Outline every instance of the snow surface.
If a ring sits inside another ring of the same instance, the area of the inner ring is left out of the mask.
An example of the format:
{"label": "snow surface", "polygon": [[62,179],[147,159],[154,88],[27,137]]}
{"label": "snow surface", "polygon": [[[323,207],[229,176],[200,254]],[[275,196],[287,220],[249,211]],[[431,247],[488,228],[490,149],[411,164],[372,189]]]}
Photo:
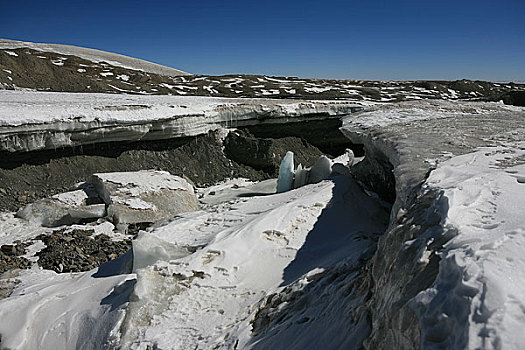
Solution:
{"label": "snow surface", "polygon": [[[279,194],[246,199],[215,208],[215,213],[207,211],[186,214],[178,219],[143,236],[143,239],[163,240],[170,244],[191,244],[196,238],[205,247],[183,258],[160,261],[137,271],[137,287],[124,322],[121,347],[134,349],[144,348],[148,345],[171,349],[204,348],[236,343],[241,348],[250,346],[251,320],[267,295],[279,291],[305,274],[322,272],[342,261],[356,261],[374,244],[372,238],[381,232],[386,222],[387,212],[379,203],[365,194],[348,178],[339,178]],[[339,341],[344,342],[345,321],[333,326],[339,331]],[[312,333],[308,342],[320,336]],[[350,215],[338,215],[349,210]],[[323,327],[322,322],[314,327]]]}
{"label": "snow surface", "polygon": [[164,189],[175,190],[181,190],[193,192],[193,188],[184,180],[165,171],[156,171],[142,170],[144,171],[130,172],[98,173],[93,175],[105,182],[110,182],[115,184],[124,186],[117,191],[131,196],[136,197],[142,194],[159,192]]}
{"label": "snow surface", "polygon": [[[508,290],[512,295],[522,283],[520,253],[524,247],[510,243],[507,232],[520,231],[524,224],[523,216],[518,214],[522,206],[521,167],[525,162],[523,153],[525,108],[508,106],[498,103],[454,103],[446,101],[423,101],[373,107],[356,118],[345,118],[342,131],[355,142],[365,144],[368,159],[387,158],[394,168],[396,196],[388,232],[380,239],[370,275],[378,287],[374,288],[368,303],[372,317],[372,330],[366,346],[380,348],[388,345],[398,348],[419,345],[423,348],[522,348],[522,338],[508,331],[525,326],[523,313],[516,315],[512,297],[500,291]],[[430,178],[420,191],[418,186],[430,174]],[[513,261],[506,259],[511,253],[516,255]],[[517,175],[513,180],[506,170]],[[499,277],[494,279],[494,271],[498,271]],[[522,303],[518,296],[516,306]],[[494,257],[486,260],[486,254]]]}
{"label": "snow surface", "polygon": [[220,113],[220,108],[259,106],[267,109],[267,112],[283,110],[292,116],[299,116],[303,110],[313,113],[329,112],[336,113],[338,108],[361,107],[353,101],[309,101],[237,98],[204,97],[200,96],[143,96],[120,94],[39,92],[15,91],[0,91],[0,126],[15,126],[27,124],[75,121],[80,122],[97,120],[121,122],[161,120],[178,116],[192,116],[201,115],[212,117]]}
{"label": "snow surface", "polygon": [[[206,210],[182,214],[169,224],[142,233],[135,249],[135,273],[96,278],[96,271],[70,275],[38,270],[22,271],[16,279],[21,281],[11,297],[0,301],[0,314],[14,321],[0,326],[3,344],[18,349],[54,348],[63,349],[81,345],[87,349],[116,344],[124,348],[141,349],[153,344],[161,348],[201,348],[237,341],[241,347],[250,347],[251,320],[269,293],[278,292],[301,277],[327,271],[342,261],[359,265],[359,258],[373,247],[376,236],[383,231],[387,221],[388,211],[381,204],[367,195],[347,176],[279,194],[243,198],[211,206]],[[345,314],[337,313],[332,316],[341,320],[333,330],[339,332],[338,341],[344,342]],[[136,282],[128,307],[117,295],[130,293],[128,281],[135,278]],[[193,255],[182,247],[200,247]],[[313,283],[305,279],[299,284],[304,287]],[[100,301],[118,299],[118,305]],[[317,337],[312,333],[305,341],[313,341]],[[91,327],[81,327],[80,322],[87,322]],[[324,327],[322,323],[315,325],[319,330]]]}
{"label": "snow surface", "polygon": [[191,96],[145,96],[118,94],[99,94],[5,91],[0,91],[0,150],[17,151],[27,151],[41,149],[50,149],[100,142],[163,139],[186,136],[194,136],[225,127],[235,127],[249,124],[260,123],[260,119],[264,118],[266,122],[285,122],[336,117],[353,113],[362,107],[350,101],[310,101],[259,99],[222,98]]}
{"label": "snow surface", "polygon": [[90,272],[77,274],[57,274],[53,271],[33,269],[24,271],[18,280],[21,282],[11,296],[0,301],[0,316],[4,321],[0,323],[0,334],[2,334],[2,347],[8,349],[100,349],[107,346],[111,328],[123,315],[122,307],[131,281],[127,282],[131,276],[119,274],[105,277],[97,276],[98,271],[94,270]]}
{"label": "snow surface", "polygon": [[[448,214],[443,225],[451,225],[457,232],[456,237],[446,244],[438,277],[434,285],[416,296],[415,301],[423,313],[422,319],[462,317],[459,313],[466,308],[469,312],[468,349],[488,348],[519,349],[525,344],[525,334],[522,330],[525,325],[525,256],[523,250],[525,246],[525,221],[523,216],[525,202],[525,141],[513,145],[482,148],[473,153],[455,157],[441,164],[431,173],[427,185],[443,189],[448,205]],[[422,321],[425,334],[447,331],[437,329],[429,322]],[[458,266],[462,274],[461,283],[453,284],[450,279],[457,271]],[[450,295],[456,295],[458,305],[454,309]]]}

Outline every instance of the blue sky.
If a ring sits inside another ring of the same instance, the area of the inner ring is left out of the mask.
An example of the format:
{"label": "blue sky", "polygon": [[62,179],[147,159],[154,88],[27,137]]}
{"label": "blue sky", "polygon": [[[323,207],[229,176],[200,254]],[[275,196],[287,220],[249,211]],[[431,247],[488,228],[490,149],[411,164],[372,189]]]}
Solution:
{"label": "blue sky", "polygon": [[148,60],[197,74],[217,75],[235,73],[326,78],[386,80],[437,79],[525,80],[525,0],[517,0],[365,1],[322,1],[232,1],[228,0],[144,1],[80,1],[0,0],[0,37],[28,41],[71,44],[120,53]]}

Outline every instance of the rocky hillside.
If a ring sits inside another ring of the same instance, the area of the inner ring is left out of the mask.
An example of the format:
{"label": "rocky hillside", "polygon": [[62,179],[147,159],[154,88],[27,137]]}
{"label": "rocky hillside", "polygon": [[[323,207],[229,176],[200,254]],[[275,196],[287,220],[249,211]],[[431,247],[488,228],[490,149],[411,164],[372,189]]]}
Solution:
{"label": "rocky hillside", "polygon": [[129,62],[130,58],[122,63],[115,54],[104,53],[96,50],[97,56],[89,55],[81,48],[68,47],[67,51],[60,45],[48,45],[6,41],[0,42],[0,89],[34,89],[40,91],[121,93],[229,97],[257,97],[311,99],[344,99],[385,102],[426,99],[451,99],[502,100],[510,104],[523,103],[523,94],[525,84],[503,83],[464,80],[452,81],[375,81],[312,79],[301,79],[294,77],[278,77],[243,75],[209,76],[192,75],[170,68],[138,60]]}
{"label": "rocky hillside", "polygon": [[26,48],[45,53],[54,53],[62,55],[71,55],[96,63],[105,62],[115,66],[143,71],[149,73],[171,76],[189,75],[191,74],[176,69],[147,61],[119,54],[93,49],[69,45],[26,42],[4,39],[0,39],[0,49],[11,50],[11,49]]}

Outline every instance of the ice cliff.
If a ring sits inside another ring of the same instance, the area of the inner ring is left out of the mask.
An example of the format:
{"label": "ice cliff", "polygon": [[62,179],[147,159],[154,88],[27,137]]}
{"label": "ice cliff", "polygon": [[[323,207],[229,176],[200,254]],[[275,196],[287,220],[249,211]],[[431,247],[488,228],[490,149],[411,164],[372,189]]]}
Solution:
{"label": "ice cliff", "polygon": [[353,168],[353,174],[364,187],[373,190],[384,198],[395,198],[388,229],[379,240],[376,254],[367,264],[365,277],[356,288],[365,301],[359,315],[371,319],[371,333],[362,345],[366,348],[515,348],[525,341],[522,335],[511,331],[521,323],[519,305],[524,305],[524,291],[519,282],[497,276],[506,275],[521,280],[521,272],[516,271],[522,259],[509,258],[516,247],[508,237],[520,245],[525,224],[517,215],[516,208],[523,207],[524,189],[518,180],[524,170],[523,146],[525,139],[524,130],[516,126],[525,125],[525,110],[518,108],[508,108],[495,104],[456,104],[435,101],[395,105],[361,114],[358,119],[349,117],[345,120],[342,130],[352,141],[364,143],[366,155],[365,160]]}
{"label": "ice cliff", "polygon": [[236,99],[203,97],[118,95],[106,94],[87,94],[1,91],[0,96],[0,151],[23,152],[45,149],[52,149],[104,142],[168,139],[180,137],[200,135],[219,128],[238,127],[263,123],[277,123],[334,118],[361,110],[362,106],[346,101],[311,101],[256,99]]}

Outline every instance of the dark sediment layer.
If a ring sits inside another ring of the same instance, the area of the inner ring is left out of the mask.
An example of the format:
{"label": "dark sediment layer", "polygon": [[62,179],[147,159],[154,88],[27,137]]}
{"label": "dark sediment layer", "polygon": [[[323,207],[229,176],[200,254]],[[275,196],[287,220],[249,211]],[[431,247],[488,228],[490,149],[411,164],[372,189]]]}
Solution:
{"label": "dark sediment layer", "polygon": [[341,133],[339,129],[342,125],[342,121],[338,119],[329,119],[323,120],[302,122],[299,128],[298,124],[289,123],[277,126],[269,124],[262,124],[241,128],[249,131],[254,137],[261,138],[271,138],[298,137],[304,139],[327,155],[334,156],[338,156],[344,153],[347,148],[351,148],[355,155],[359,157],[364,155],[363,145],[354,144],[346,137]]}
{"label": "dark sediment layer", "polygon": [[247,165],[256,170],[261,170],[272,177],[277,177],[281,161],[288,150],[294,151],[294,159],[296,164],[301,164],[304,166],[310,166],[323,154],[320,150],[303,139],[296,137],[287,137],[276,139],[255,137],[246,131],[235,132],[230,133],[224,142],[225,148],[225,154],[231,159],[239,163]]}
{"label": "dark sediment layer", "polygon": [[0,170],[0,209],[16,210],[21,206],[40,198],[71,190],[79,182],[86,181],[91,174],[103,172],[134,171],[149,169],[164,170],[176,175],[187,177],[197,185],[201,186],[234,177],[244,177],[256,180],[266,179],[268,175],[227,159],[223,154],[220,143],[213,134],[183,140],[186,144],[180,145],[181,140],[154,141],[130,144],[98,144],[80,148],[59,150],[55,152],[47,151],[13,155],[2,166]]}

